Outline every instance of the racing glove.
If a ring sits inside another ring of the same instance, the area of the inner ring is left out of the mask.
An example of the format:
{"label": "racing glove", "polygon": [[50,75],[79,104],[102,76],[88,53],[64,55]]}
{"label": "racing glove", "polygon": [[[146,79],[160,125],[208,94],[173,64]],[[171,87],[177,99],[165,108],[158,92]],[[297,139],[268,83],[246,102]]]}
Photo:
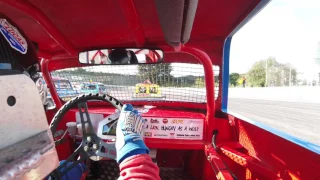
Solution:
{"label": "racing glove", "polygon": [[137,110],[134,110],[133,106],[130,104],[125,104],[122,109],[119,117],[116,132],[117,137],[116,140],[116,144],[115,144],[117,152],[117,162],[120,163],[125,159],[132,156],[140,154],[148,154],[149,150],[145,144],[142,137],[144,132],[144,125],[146,121],[139,115]]}

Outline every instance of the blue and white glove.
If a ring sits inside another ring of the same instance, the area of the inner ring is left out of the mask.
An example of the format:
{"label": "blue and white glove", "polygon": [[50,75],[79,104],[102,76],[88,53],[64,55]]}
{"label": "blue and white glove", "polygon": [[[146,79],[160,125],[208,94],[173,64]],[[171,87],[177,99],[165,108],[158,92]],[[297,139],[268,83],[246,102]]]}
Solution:
{"label": "blue and white glove", "polygon": [[125,159],[131,156],[141,154],[148,154],[149,150],[145,144],[142,137],[144,132],[144,126],[146,121],[139,115],[137,110],[134,110],[133,106],[130,104],[125,104],[122,109],[118,120],[116,132],[117,137],[116,138],[117,161],[119,163],[120,163]]}

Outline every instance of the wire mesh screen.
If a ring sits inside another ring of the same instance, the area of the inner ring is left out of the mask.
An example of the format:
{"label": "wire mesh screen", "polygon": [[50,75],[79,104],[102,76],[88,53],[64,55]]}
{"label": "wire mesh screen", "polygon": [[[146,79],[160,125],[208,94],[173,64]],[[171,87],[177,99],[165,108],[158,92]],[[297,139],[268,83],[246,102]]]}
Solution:
{"label": "wire mesh screen", "polygon": [[[96,66],[73,68],[64,69],[51,72],[52,78],[59,96],[66,101],[71,97],[81,94],[96,93],[101,93],[108,94],[122,101],[168,101],[191,102],[201,103],[206,102],[206,92],[203,66],[199,64],[173,63],[164,63],[160,64],[126,65],[117,66],[117,65]],[[218,78],[215,76],[216,96],[217,98],[219,87]],[[219,67],[214,67],[215,73],[218,76]],[[66,85],[67,82],[71,85]]]}

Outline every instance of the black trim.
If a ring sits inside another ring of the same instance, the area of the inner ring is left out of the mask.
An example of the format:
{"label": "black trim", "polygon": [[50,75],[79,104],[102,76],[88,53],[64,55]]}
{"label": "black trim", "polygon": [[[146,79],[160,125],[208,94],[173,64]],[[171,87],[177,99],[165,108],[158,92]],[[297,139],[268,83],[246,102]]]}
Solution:
{"label": "black trim", "polygon": [[5,69],[7,70],[1,69],[0,72],[0,76],[11,75],[15,75],[22,74],[24,73],[18,70],[9,70]]}
{"label": "black trim", "polygon": [[[218,134],[218,130],[213,130],[212,143],[212,145],[217,153],[221,152],[221,150],[217,147],[216,142],[216,138]],[[234,180],[238,180],[238,179],[234,173],[233,173],[229,167],[226,162],[221,159],[221,160],[225,166],[227,170],[228,170],[230,174],[233,178]]]}

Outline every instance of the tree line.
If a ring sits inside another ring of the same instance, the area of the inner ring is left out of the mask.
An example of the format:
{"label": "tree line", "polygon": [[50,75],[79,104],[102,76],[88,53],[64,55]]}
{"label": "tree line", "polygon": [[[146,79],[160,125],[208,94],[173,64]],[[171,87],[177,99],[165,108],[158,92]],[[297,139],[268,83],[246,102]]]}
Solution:
{"label": "tree line", "polygon": [[278,62],[274,57],[270,57],[266,59],[258,61],[259,62],[254,63],[250,70],[246,74],[232,73],[230,75],[229,80],[231,86],[237,86],[242,84],[244,79],[246,86],[255,87],[262,87],[285,86],[289,86],[296,85],[298,81],[297,78],[297,70],[291,64],[287,63],[286,64]]}
{"label": "tree line", "polygon": [[[147,81],[147,80],[152,83],[157,84],[163,87],[197,87],[201,88],[205,87],[204,76],[191,75],[187,75],[176,77],[172,75],[173,68],[170,63],[164,63],[162,64],[148,64],[138,65],[137,68],[138,72],[134,75],[125,72],[119,73],[111,73],[107,71],[108,67],[102,72],[98,72],[90,70],[93,67],[84,67],[74,68],[66,70],[61,70],[52,72],[52,76],[64,78],[68,79],[72,82],[90,82],[88,81],[96,82],[100,82],[105,84],[116,85],[123,85],[130,86]],[[218,79],[216,76],[216,83],[218,83]]]}

